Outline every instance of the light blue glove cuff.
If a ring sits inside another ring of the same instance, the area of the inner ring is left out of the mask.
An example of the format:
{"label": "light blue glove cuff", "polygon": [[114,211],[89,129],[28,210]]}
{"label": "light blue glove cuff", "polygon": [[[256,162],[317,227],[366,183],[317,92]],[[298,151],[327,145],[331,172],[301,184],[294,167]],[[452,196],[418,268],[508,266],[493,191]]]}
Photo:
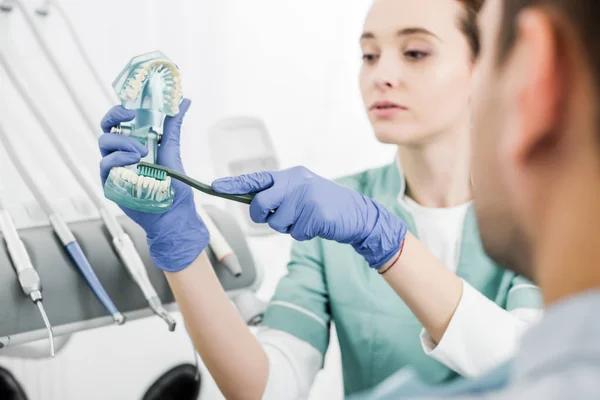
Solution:
{"label": "light blue glove cuff", "polygon": [[398,252],[407,233],[407,226],[404,221],[370,198],[365,197],[369,205],[369,213],[376,214],[376,220],[373,228],[367,237],[358,244],[352,244],[355,251],[364,257],[370,267],[377,270],[394,257]]}
{"label": "light blue glove cuff", "polygon": [[157,267],[162,270],[168,272],[177,272],[184,269],[197,259],[200,254],[205,250],[209,243],[210,237],[208,230],[194,210],[187,215],[185,214],[173,216],[167,228],[157,232],[147,232],[147,241],[150,251],[150,256]]}

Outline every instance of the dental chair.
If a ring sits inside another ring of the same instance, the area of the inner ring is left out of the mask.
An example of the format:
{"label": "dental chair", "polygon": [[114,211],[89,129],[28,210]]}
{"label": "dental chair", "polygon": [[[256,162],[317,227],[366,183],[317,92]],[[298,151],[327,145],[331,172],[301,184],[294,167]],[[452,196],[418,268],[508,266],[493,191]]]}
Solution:
{"label": "dental chair", "polygon": [[181,364],[170,369],[158,378],[150,387],[144,395],[142,400],[197,400],[200,393],[201,383],[200,375],[196,371],[196,367],[191,364]]}
{"label": "dental chair", "polygon": [[13,376],[11,372],[4,368],[0,366],[0,399],[7,400],[29,400],[23,388],[18,380]]}

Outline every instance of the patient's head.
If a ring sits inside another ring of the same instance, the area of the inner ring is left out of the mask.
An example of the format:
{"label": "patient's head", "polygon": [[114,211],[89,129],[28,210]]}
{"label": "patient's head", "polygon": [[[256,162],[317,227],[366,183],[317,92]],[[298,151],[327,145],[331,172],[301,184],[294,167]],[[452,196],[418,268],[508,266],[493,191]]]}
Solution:
{"label": "patient's head", "polygon": [[478,22],[482,33],[482,48],[476,71],[474,94],[473,175],[475,200],[485,249],[491,257],[504,265],[533,279],[538,276],[530,265],[544,266],[552,263],[543,254],[558,256],[576,242],[582,228],[596,217],[600,192],[599,100],[600,64],[600,0],[487,0]]}
{"label": "patient's head", "polygon": [[473,65],[479,51],[479,37],[476,25],[476,16],[484,0],[375,0],[365,22],[363,34],[360,41],[363,55],[363,63],[360,75],[360,87],[364,103],[377,138],[384,143],[418,145],[448,132],[467,132],[470,124],[470,90]]}

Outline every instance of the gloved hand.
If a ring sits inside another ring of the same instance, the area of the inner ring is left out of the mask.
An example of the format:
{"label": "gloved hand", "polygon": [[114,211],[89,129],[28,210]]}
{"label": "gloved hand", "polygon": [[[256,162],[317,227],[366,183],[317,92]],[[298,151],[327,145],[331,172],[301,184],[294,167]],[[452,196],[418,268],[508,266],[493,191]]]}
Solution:
{"label": "gloved hand", "polygon": [[407,230],[406,223],[370,198],[362,195],[355,191],[323,178],[302,167],[296,167],[291,169],[275,172],[262,172],[216,180],[212,185],[215,191],[230,194],[242,194],[257,193],[250,205],[250,216],[255,223],[268,223],[271,228],[282,233],[288,233],[295,239],[301,241],[318,237],[352,245],[355,250],[365,258],[371,268],[378,269],[388,261],[399,251]]}
{"label": "gloved hand", "polygon": [[[163,214],[144,213],[120,206],[125,213],[145,230],[152,260],[161,270],[175,272],[183,269],[192,263],[207,246],[209,242],[208,230],[196,212],[193,194],[190,187],[176,180],[172,180],[172,185],[175,192],[173,206]],[[111,169],[115,167],[130,165],[137,163],[148,153],[147,148],[131,137],[109,133],[111,128],[121,123],[133,120],[136,113],[121,106],[114,106],[104,117],[101,123],[104,133],[99,140],[99,146],[103,158],[100,164],[101,178],[104,185]],[[180,113],[173,117],[165,117],[162,140],[158,149],[157,163],[180,172],[184,172],[180,154],[180,130],[184,116],[191,104],[190,100],[184,99],[180,106]]]}

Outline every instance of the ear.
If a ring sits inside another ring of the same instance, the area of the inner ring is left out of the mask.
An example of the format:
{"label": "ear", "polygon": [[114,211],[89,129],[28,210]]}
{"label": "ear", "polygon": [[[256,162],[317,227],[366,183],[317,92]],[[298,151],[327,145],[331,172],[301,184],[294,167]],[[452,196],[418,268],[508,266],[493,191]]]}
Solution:
{"label": "ear", "polygon": [[517,123],[510,132],[506,132],[509,138],[509,151],[516,162],[520,164],[526,163],[539,155],[542,150],[557,140],[558,131],[556,127],[561,117],[561,101],[562,81],[560,60],[557,55],[559,45],[550,15],[539,9],[537,10],[526,10],[519,15],[517,23],[517,37],[513,53],[508,61],[510,81],[509,86],[512,96],[508,97],[515,100],[512,106]]}

